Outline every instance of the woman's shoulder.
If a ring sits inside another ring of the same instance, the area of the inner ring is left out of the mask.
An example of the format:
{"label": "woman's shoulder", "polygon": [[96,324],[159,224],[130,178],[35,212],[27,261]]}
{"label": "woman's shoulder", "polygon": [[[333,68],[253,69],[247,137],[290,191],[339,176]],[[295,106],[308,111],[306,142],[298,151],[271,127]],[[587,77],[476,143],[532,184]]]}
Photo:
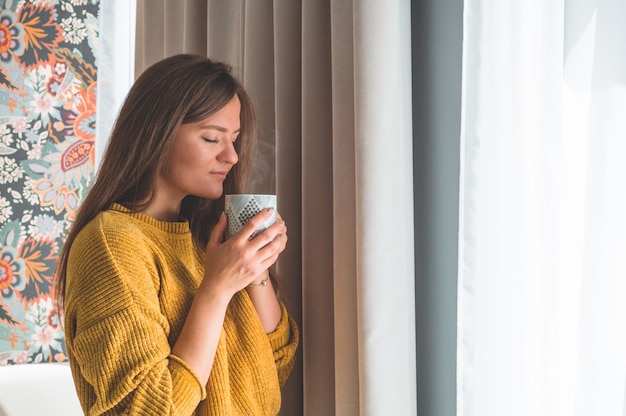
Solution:
{"label": "woman's shoulder", "polygon": [[131,278],[134,286],[150,289],[155,286],[155,277],[158,273],[158,266],[156,260],[155,242],[141,230],[141,224],[134,220],[129,215],[115,210],[103,210],[84,226],[77,235],[70,248],[68,259],[68,282],[72,281],[76,291],[81,291],[83,287],[93,291],[95,287],[105,286],[109,288],[116,286],[116,292],[120,293],[131,290],[128,282]]}
{"label": "woman's shoulder", "polygon": [[108,209],[98,213],[92,220],[88,222],[78,234],[77,239],[85,238],[92,239],[100,239],[105,238],[115,240],[128,240],[129,236],[132,240],[141,234],[141,224],[134,220],[128,215],[118,211]]}
{"label": "woman's shoulder", "polygon": [[[72,243],[68,257],[66,299],[67,307],[73,313],[82,315],[83,322],[95,323],[104,316],[109,316],[138,302],[146,304],[154,301],[158,293],[158,266],[155,261],[154,244],[142,231],[140,225],[123,213],[112,210],[104,210],[99,213],[81,229]],[[97,299],[97,304],[85,303],[82,299]],[[111,297],[115,298],[115,305],[110,303]]]}
{"label": "woman's shoulder", "polygon": [[146,235],[148,239],[155,240],[157,237],[162,239],[188,237],[190,232],[189,225],[187,221],[173,222],[161,221],[140,212],[132,211],[122,205],[114,203],[111,207],[100,212],[96,216],[85,228],[97,230],[98,232],[113,235],[124,235],[126,239],[127,237]]}
{"label": "woman's shoulder", "polygon": [[139,254],[143,251],[150,252],[153,250],[152,238],[147,235],[141,222],[136,221],[130,216],[122,212],[115,210],[108,209],[100,212],[80,230],[72,244],[72,251],[88,254],[102,250],[111,254],[122,252],[136,253]]}

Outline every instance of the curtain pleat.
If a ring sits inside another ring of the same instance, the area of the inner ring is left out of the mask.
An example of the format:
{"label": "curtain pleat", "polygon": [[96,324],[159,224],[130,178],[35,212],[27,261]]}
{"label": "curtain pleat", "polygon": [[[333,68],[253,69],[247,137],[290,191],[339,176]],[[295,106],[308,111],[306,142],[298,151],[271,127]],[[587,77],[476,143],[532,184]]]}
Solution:
{"label": "curtain pleat", "polygon": [[399,400],[415,396],[415,373],[406,369],[415,368],[415,335],[414,304],[412,132],[410,20],[410,7],[406,2],[396,1],[385,2],[363,1],[354,3],[355,114],[356,184],[356,224],[359,332],[361,412],[368,415],[397,414],[416,414],[416,400]]}
{"label": "curtain pleat", "polygon": [[245,8],[243,13],[244,17],[242,33],[243,37],[238,42],[243,44],[243,57],[240,63],[243,83],[254,100],[258,117],[259,139],[259,156],[255,165],[255,170],[250,189],[255,192],[262,193],[275,193],[275,146],[275,84],[274,69],[276,65],[273,41],[274,37],[273,12],[273,6],[271,2],[244,2]]}
{"label": "curtain pleat", "polygon": [[304,380],[303,385],[305,414],[333,414],[335,406],[335,358],[334,353],[333,250],[332,231],[333,227],[332,120],[332,70],[330,56],[330,30],[331,16],[328,2],[302,2],[302,60],[301,64],[302,82],[302,101],[301,105],[302,119],[301,139],[302,143],[302,217],[303,267],[302,271],[303,287],[303,333],[307,340],[303,345]]}
{"label": "curtain pleat", "polygon": [[355,273],[357,262],[357,242],[355,236],[356,224],[356,154],[355,131],[354,96],[353,17],[354,10],[351,2],[334,2],[331,6],[331,19],[332,45],[331,49],[332,71],[332,98],[333,118],[332,123],[333,147],[332,151],[333,167],[333,218],[341,219],[333,222],[334,286],[334,307],[335,321],[334,336],[336,411],[338,415],[360,415],[359,350],[357,273]]}
{"label": "curtain pleat", "polygon": [[[237,71],[239,78],[243,79],[243,58],[244,46],[243,41],[245,33],[244,14],[244,10],[245,0],[234,0],[230,1],[204,1],[207,5],[206,27],[207,49],[205,53],[209,54],[231,64]],[[202,38],[202,32],[198,31],[195,35]]]}
{"label": "curtain pleat", "polygon": [[[288,218],[289,243],[278,264],[277,271],[284,278],[290,314],[293,314],[298,323],[302,323],[302,304],[303,282],[301,278],[303,245],[302,234],[302,180],[303,174],[301,170],[302,150],[301,132],[302,116],[300,105],[302,101],[302,94],[300,86],[302,81],[301,71],[293,69],[300,68],[301,44],[301,26],[300,19],[293,16],[301,16],[301,3],[287,0],[276,3],[274,7],[274,43],[275,47],[274,78],[281,81],[275,83],[275,162],[276,192],[280,199],[280,211],[284,218]],[[283,392],[282,415],[303,414],[303,347],[300,346],[297,357],[298,361]],[[303,333],[300,344],[304,346]]]}
{"label": "curtain pleat", "polygon": [[[278,207],[289,228],[289,245],[279,260],[278,271],[283,280],[287,302],[302,331],[298,362],[283,392],[282,415],[345,415],[416,414],[415,339],[413,248],[410,46],[410,2],[397,0],[383,3],[374,0],[301,2],[285,0],[265,1],[209,1],[138,0],[137,74],[160,58],[179,52],[197,52],[230,63],[251,94],[259,114],[260,156],[249,191],[278,193]],[[200,22],[200,3],[206,5],[204,24],[185,25],[188,7],[195,7],[194,21]],[[198,52],[205,41],[206,49]]]}

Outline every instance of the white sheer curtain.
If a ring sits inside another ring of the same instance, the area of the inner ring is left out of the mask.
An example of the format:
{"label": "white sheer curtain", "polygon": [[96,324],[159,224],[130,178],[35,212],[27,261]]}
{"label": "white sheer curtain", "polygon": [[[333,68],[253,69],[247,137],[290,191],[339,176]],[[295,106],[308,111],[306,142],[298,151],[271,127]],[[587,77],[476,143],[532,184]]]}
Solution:
{"label": "white sheer curtain", "polygon": [[535,0],[466,0],[464,14],[463,89],[460,212],[457,413],[468,416],[511,415],[557,415],[616,416],[625,414],[626,368],[626,132],[626,3],[622,0],[553,1]]}
{"label": "white sheer curtain", "polygon": [[101,0],[99,19],[100,34],[97,60],[98,70],[96,137],[96,169],[99,165],[110,133],[120,108],[127,93],[134,80],[134,69],[136,4],[136,0]]}

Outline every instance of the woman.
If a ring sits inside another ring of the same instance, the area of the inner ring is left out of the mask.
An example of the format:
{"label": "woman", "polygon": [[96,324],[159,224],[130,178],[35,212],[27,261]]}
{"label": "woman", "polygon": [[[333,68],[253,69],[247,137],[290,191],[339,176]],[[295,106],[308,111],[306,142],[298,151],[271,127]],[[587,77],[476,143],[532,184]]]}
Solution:
{"label": "woman", "polygon": [[275,293],[275,279],[268,272],[286,246],[286,226],[278,214],[276,223],[251,240],[254,230],[272,214],[266,210],[251,219],[237,234],[224,242],[227,219],[224,213],[223,194],[244,191],[254,145],[255,114],[249,97],[226,65],[196,56],[178,55],[154,64],[141,75],[131,89],[120,112],[95,181],[80,208],[60,256],[57,277],[58,304],[63,308],[68,356],[83,412],[92,415],[275,415],[280,409],[280,388],[291,370],[298,341],[298,328]]}

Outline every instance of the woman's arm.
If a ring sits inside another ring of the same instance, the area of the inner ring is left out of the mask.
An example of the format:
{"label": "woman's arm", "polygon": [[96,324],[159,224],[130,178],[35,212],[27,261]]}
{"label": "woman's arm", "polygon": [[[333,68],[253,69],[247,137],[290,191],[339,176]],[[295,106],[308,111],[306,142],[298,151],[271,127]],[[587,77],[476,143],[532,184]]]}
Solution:
{"label": "woman's arm", "polygon": [[267,270],[263,274],[246,288],[250,298],[259,316],[262,325],[266,333],[270,333],[275,330],[281,318],[282,313],[278,299]]}
{"label": "woman's arm", "polygon": [[[281,220],[250,241],[249,237],[271,214],[270,210],[265,210],[251,219],[236,235],[221,244],[226,226],[226,216],[222,215],[212,232],[205,256],[205,275],[197,292],[182,330],[172,350],[173,354],[187,363],[204,383],[208,381],[215,355],[227,307],[233,295],[256,281],[261,282],[267,275],[267,270],[276,260],[285,247],[286,241],[286,227]],[[277,297],[268,278],[268,285],[250,288],[249,293],[266,332],[272,332],[280,320],[281,310]],[[253,295],[253,291],[260,292]]]}
{"label": "woman's arm", "polygon": [[[266,333],[272,333],[276,328],[281,318],[282,314],[281,308],[276,293],[269,275],[269,271],[265,270],[262,274],[255,279],[251,284],[246,287],[247,291],[260,319],[262,325]],[[279,253],[283,251],[286,246],[287,240],[287,228],[281,216],[277,213],[277,218],[275,223],[261,234],[268,233],[268,238],[274,238],[271,240],[279,245]]]}
{"label": "woman's arm", "polygon": [[[68,281],[64,314],[66,343],[78,395],[86,414],[153,414],[190,415],[204,397],[206,381],[199,380],[194,370],[172,353],[168,338],[171,328],[159,301],[160,273],[150,241],[134,224],[119,213],[107,212],[86,226],[74,241],[68,260]],[[186,304],[188,298],[178,291],[171,296]],[[188,260],[194,259],[191,253]]]}
{"label": "woman's arm", "polygon": [[225,291],[211,290],[205,279],[201,284],[195,296],[180,334],[172,348],[172,354],[179,358],[192,368],[202,383],[206,385],[208,381],[215,357],[219,338],[222,330],[225,314],[232,295]]}

